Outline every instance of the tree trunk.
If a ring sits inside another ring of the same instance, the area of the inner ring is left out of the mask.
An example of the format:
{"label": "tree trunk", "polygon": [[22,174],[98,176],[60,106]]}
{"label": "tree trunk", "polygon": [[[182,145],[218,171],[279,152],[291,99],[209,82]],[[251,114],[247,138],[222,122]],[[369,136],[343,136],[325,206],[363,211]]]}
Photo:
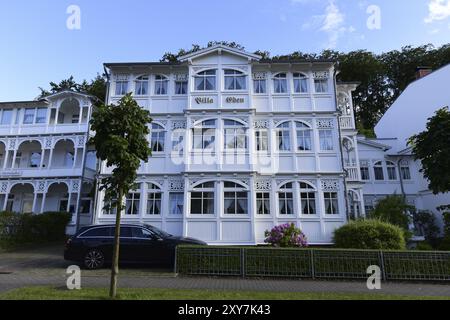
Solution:
{"label": "tree trunk", "polygon": [[115,238],[114,242],[113,255],[111,271],[110,292],[110,298],[115,300],[117,292],[117,281],[119,272],[120,236],[120,230],[121,218],[123,194],[122,190],[119,190],[118,195],[116,206],[117,210],[116,215],[116,219]]}

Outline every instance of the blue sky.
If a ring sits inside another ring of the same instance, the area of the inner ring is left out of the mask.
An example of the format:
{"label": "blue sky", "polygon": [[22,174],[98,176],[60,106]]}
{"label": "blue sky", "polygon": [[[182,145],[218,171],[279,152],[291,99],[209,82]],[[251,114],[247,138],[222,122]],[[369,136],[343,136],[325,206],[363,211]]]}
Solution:
{"label": "blue sky", "polygon": [[[183,0],[130,0],[126,1],[88,0],[0,0],[0,37],[2,45],[0,52],[0,101],[23,100],[34,99],[39,93],[38,86],[48,87],[48,82],[61,80],[73,74],[78,81],[92,78],[101,71],[103,62],[130,61],[158,61],[164,52],[190,47],[192,43],[205,44],[210,40],[222,40],[235,41],[245,46],[248,51],[269,50],[273,55],[284,54],[297,50],[308,52],[319,52],[323,49],[330,48],[346,51],[364,49],[380,52],[396,49],[409,44],[416,45],[431,43],[437,46],[450,42],[450,0],[242,0]],[[66,9],[71,5],[77,5],[81,12],[81,29],[69,30],[66,23],[69,16]],[[367,21],[371,15],[366,10],[374,4],[380,11],[380,29],[368,29]]]}

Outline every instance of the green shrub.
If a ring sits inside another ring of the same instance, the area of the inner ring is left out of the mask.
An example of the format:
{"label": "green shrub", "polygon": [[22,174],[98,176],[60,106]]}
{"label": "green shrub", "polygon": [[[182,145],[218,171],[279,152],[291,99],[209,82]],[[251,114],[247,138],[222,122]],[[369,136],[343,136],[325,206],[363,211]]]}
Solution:
{"label": "green shrub", "polygon": [[439,249],[442,250],[446,251],[450,251],[450,212],[445,212],[443,213],[444,223],[444,236],[440,244],[440,245]]}
{"label": "green shrub", "polygon": [[66,227],[72,217],[70,213],[64,212],[49,212],[41,214],[26,214],[6,212],[0,212],[0,246],[6,247],[9,246],[30,243],[40,243],[64,240]]}
{"label": "green shrub", "polygon": [[439,240],[440,232],[439,226],[437,225],[435,216],[432,212],[426,211],[418,211],[413,214],[413,220],[416,227],[420,229],[428,244],[432,246],[433,248],[437,248]]}
{"label": "green shrub", "polygon": [[409,230],[410,218],[406,213],[407,211],[414,212],[415,208],[407,204],[402,196],[397,195],[393,195],[385,198],[379,201],[374,209],[369,216],[372,219],[376,219],[384,221],[397,226],[405,230]]}
{"label": "green shrub", "polygon": [[426,242],[420,242],[418,243],[417,244],[415,250],[422,251],[433,251],[434,249],[433,247],[430,243]]}
{"label": "green shrub", "polygon": [[339,248],[358,249],[368,249],[403,250],[406,246],[404,235],[404,231],[399,227],[379,220],[358,220],[343,226],[334,232],[334,237],[335,247]]}

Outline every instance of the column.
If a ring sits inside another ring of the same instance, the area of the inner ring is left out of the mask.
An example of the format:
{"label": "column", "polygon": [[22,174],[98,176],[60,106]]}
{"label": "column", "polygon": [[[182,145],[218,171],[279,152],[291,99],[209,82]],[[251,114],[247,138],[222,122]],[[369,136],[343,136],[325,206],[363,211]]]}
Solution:
{"label": "column", "polygon": [[[15,165],[17,153],[17,149],[15,149],[13,153],[12,166],[13,170],[15,167]],[[19,163],[19,165],[18,168],[20,165]]]}
{"label": "column", "polygon": [[76,146],[74,149],[74,158],[72,166],[72,168],[73,170],[76,166],[78,153],[78,149]]}
{"label": "column", "polygon": [[53,152],[54,147],[52,145],[52,148],[50,150],[49,159],[48,168],[52,168],[52,164]]}
{"label": "column", "polygon": [[6,169],[9,158],[9,155],[11,150],[7,149],[6,148],[5,146],[5,157],[3,165],[3,170],[5,170]]}
{"label": "column", "polygon": [[34,195],[32,207],[32,213],[35,213],[35,208],[37,200],[38,193],[36,192],[34,192]]}
{"label": "column", "polygon": [[42,170],[44,164],[45,158],[45,153],[46,149],[44,148],[42,148],[41,155],[41,157],[39,169]]}
{"label": "column", "polygon": [[255,182],[255,178],[253,175],[250,177],[249,184],[249,194],[248,201],[249,199],[249,204],[248,208],[251,221],[251,231],[252,239],[251,239],[254,244],[256,244],[257,239],[256,234],[256,225],[255,227],[256,219],[256,203]]}
{"label": "column", "polygon": [[47,193],[45,192],[43,193],[42,194],[42,201],[40,211],[41,215],[44,212],[45,206],[46,197]]}
{"label": "column", "polygon": [[5,201],[4,201],[2,210],[3,212],[6,211],[7,205],[9,194],[10,193],[6,193],[4,194],[5,198]]}
{"label": "column", "polygon": [[188,236],[188,215],[190,211],[190,207],[189,190],[189,179],[188,177],[184,177],[184,197],[183,216],[183,236],[186,237]]}

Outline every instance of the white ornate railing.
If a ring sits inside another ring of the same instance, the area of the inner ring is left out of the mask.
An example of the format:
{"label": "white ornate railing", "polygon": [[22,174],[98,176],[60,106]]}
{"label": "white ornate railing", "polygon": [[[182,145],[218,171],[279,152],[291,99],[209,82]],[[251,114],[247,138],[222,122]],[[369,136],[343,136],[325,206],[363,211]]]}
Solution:
{"label": "white ornate railing", "polygon": [[354,120],[353,122],[353,117],[349,116],[343,116],[341,117],[340,118],[341,128],[344,129],[355,129]]}
{"label": "white ornate railing", "polygon": [[347,180],[350,181],[361,181],[360,172],[358,167],[346,167],[347,175]]}

